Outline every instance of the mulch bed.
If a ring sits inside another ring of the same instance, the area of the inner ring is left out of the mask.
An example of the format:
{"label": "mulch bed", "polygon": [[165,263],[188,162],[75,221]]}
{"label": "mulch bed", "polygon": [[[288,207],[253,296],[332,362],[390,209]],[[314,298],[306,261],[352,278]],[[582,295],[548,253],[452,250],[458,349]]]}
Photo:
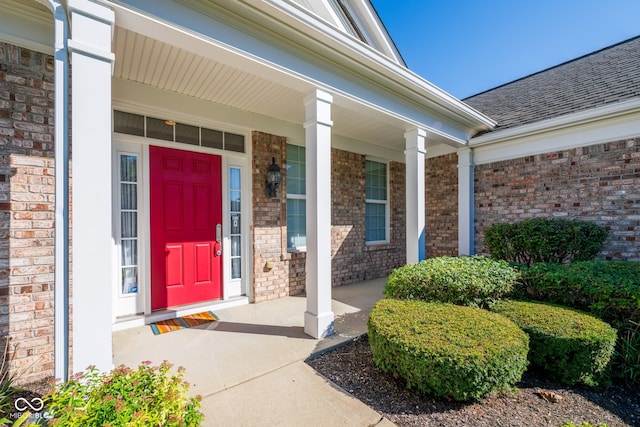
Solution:
{"label": "mulch bed", "polygon": [[399,426],[472,426],[476,427],[527,426],[550,426],[559,427],[569,420],[579,426],[584,420],[592,424],[605,423],[610,427],[621,426],[640,426],[640,387],[613,386],[601,391],[568,386],[549,381],[534,373],[527,372],[515,391],[497,393],[477,402],[463,403],[414,394],[406,389],[402,381],[384,373],[374,365],[366,335],[346,345],[306,362],[314,369],[349,394],[355,397]]}

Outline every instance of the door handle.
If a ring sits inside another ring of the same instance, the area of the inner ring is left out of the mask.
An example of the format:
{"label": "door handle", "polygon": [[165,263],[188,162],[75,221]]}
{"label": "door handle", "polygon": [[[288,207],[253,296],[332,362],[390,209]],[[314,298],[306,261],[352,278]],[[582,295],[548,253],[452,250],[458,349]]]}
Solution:
{"label": "door handle", "polygon": [[221,249],[222,231],[222,227],[220,223],[219,222],[216,226],[216,242],[214,246],[214,255],[217,256],[221,256]]}

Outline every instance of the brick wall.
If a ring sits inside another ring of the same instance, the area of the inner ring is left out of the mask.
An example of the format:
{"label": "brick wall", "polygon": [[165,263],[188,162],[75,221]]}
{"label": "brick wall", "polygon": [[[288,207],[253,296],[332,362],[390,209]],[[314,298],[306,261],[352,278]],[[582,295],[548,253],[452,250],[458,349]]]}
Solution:
{"label": "brick wall", "polygon": [[337,286],[385,276],[393,269],[403,265],[406,259],[405,252],[404,165],[392,162],[389,166],[390,204],[390,240],[389,244],[365,245],[365,156],[332,148],[332,270],[333,286]]}
{"label": "brick wall", "polygon": [[22,384],[53,375],[53,282],[54,226],[53,95],[53,57],[4,43],[0,43],[0,336],[10,337],[13,353],[10,370]]}
{"label": "brick wall", "polygon": [[610,233],[600,258],[640,260],[640,138],[618,141],[475,166],[475,199],[476,253],[487,252],[483,244],[483,229],[497,222],[514,222],[531,217],[568,217],[591,221],[610,228]]}
{"label": "brick wall", "polygon": [[[392,162],[389,167],[391,230],[391,240],[389,244],[369,246],[365,245],[365,156],[332,148],[332,270],[333,286],[341,285],[384,276],[405,262],[405,195],[404,165]],[[286,169],[282,169],[283,184],[278,191],[278,198],[271,199],[266,197],[264,188],[265,172],[273,156],[281,167],[286,163],[286,139],[254,131],[253,136],[253,157],[254,263],[254,300],[258,302],[305,292],[305,253],[288,253],[286,245]],[[267,262],[274,264],[272,269],[264,268]]]}
{"label": "brick wall", "polygon": [[[253,131],[252,136],[253,153],[252,164],[253,224],[253,258],[254,302],[260,302],[290,295],[289,282],[289,267],[282,257],[286,251],[286,200],[284,196],[286,192],[284,185],[278,188],[278,198],[268,198],[265,191],[266,171],[274,156],[279,166],[284,166],[285,159],[286,138]],[[283,182],[287,172],[282,168]],[[267,268],[267,262],[272,263],[273,267]]]}
{"label": "brick wall", "polygon": [[457,164],[458,160],[456,152],[451,154],[427,159],[425,165],[425,202],[426,254],[427,258],[458,255],[458,169]]}

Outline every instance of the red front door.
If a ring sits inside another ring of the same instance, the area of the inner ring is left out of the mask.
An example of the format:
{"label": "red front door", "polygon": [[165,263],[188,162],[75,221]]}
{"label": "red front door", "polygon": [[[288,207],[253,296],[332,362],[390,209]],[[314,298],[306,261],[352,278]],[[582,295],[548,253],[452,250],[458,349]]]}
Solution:
{"label": "red front door", "polygon": [[150,167],[151,279],[151,291],[152,309],[156,310],[174,306],[222,298],[222,259],[220,248],[222,211],[221,186],[221,160],[219,156],[151,146],[149,150]]}

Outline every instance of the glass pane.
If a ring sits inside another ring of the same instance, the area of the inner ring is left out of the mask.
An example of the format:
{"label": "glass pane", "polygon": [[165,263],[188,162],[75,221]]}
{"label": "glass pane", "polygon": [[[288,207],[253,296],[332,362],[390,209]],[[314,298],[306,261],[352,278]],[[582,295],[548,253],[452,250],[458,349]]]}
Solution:
{"label": "glass pane", "polygon": [[235,213],[231,215],[231,234],[241,234],[241,216],[239,213]]}
{"label": "glass pane", "polygon": [[122,254],[122,266],[130,266],[137,265],[137,239],[132,240],[124,240],[121,242]]}
{"label": "glass pane", "polygon": [[285,167],[286,169],[286,181],[287,188],[286,190],[288,194],[297,194],[302,195],[306,194],[305,181],[306,177],[305,158],[305,148],[289,144],[286,144],[286,154],[287,158]]}
{"label": "glass pane", "polygon": [[126,182],[137,182],[137,157],[134,155],[130,155],[120,154],[120,180]]}
{"label": "glass pane", "polygon": [[200,142],[199,127],[178,123],[175,126],[175,138],[176,142],[184,143],[194,145],[199,145]]}
{"label": "glass pane", "polygon": [[237,257],[241,256],[241,237],[239,236],[232,236],[231,239],[231,256],[233,257]]}
{"label": "glass pane", "polygon": [[121,238],[133,238],[137,237],[137,212],[121,212]]}
{"label": "glass pane", "polygon": [[201,131],[202,146],[205,147],[220,149],[223,149],[223,132],[206,128],[202,128]]}
{"label": "glass pane", "polygon": [[121,184],[121,209],[126,210],[133,210],[137,209],[137,184]]}
{"label": "glass pane", "polygon": [[241,193],[238,191],[231,191],[230,194],[230,203],[231,211],[234,212],[239,212],[241,209]]}
{"label": "glass pane", "polygon": [[152,138],[170,141],[173,141],[173,136],[174,126],[167,124],[165,120],[155,118],[147,117],[147,137]]}
{"label": "glass pane", "polygon": [[386,241],[386,205],[374,203],[366,203],[366,242],[377,241]]}
{"label": "glass pane", "polygon": [[231,278],[233,279],[237,279],[241,278],[241,259],[239,258],[233,258],[231,261]]}
{"label": "glass pane", "polygon": [[144,136],[144,116],[140,115],[123,112],[115,110],[114,113],[114,132],[140,136]]}
{"label": "glass pane", "polygon": [[224,149],[229,151],[244,152],[244,136],[235,134],[228,133],[224,132]]}
{"label": "glass pane", "polygon": [[287,199],[287,248],[297,248],[306,246],[306,200],[291,199]]}
{"label": "glass pane", "polygon": [[241,178],[240,169],[235,168],[231,168],[229,172],[230,172],[230,189],[233,190],[240,190],[241,188]]}
{"label": "glass pane", "polygon": [[366,198],[372,200],[387,200],[387,188],[386,165],[382,163],[367,160],[365,164]]}
{"label": "glass pane", "polygon": [[138,267],[128,267],[122,269],[122,294],[136,293],[138,290]]}

